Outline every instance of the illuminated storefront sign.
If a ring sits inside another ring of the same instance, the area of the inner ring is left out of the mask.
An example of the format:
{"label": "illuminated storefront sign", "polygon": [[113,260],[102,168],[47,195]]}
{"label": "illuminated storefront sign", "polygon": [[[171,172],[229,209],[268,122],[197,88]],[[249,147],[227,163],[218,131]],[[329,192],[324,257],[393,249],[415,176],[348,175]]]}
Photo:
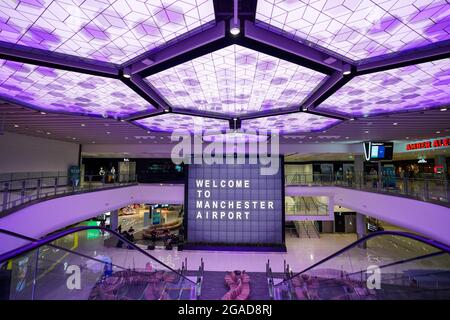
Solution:
{"label": "illuminated storefront sign", "polygon": [[406,149],[407,151],[416,150],[430,149],[437,148],[441,148],[450,146],[450,138],[444,138],[442,139],[436,139],[428,141],[424,141],[415,143],[411,143],[406,145]]}

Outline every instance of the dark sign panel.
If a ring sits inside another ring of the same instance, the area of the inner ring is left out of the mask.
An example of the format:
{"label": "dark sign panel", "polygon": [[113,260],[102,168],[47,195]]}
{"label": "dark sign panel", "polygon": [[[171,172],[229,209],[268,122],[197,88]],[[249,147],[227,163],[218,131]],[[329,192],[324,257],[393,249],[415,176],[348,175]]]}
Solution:
{"label": "dark sign panel", "polygon": [[229,165],[225,164],[217,165],[189,165],[188,172],[187,195],[187,243],[206,244],[239,245],[284,245],[283,231],[284,225],[283,187],[282,170],[274,175],[261,175],[259,164]]}

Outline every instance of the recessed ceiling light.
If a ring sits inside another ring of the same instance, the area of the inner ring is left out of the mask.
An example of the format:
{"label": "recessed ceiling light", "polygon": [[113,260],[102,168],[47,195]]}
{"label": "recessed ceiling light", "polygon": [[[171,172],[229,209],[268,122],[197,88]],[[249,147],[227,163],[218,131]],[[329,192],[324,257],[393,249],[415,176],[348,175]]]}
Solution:
{"label": "recessed ceiling light", "polygon": [[309,137],[309,139],[312,139],[314,137]]}
{"label": "recessed ceiling light", "polygon": [[46,115],[46,112],[40,112],[41,115]]}
{"label": "recessed ceiling light", "polygon": [[234,122],[235,121],[239,120],[237,118],[233,118]]}
{"label": "recessed ceiling light", "polygon": [[394,122],[393,125],[396,126],[399,124],[396,122]]}
{"label": "recessed ceiling light", "polygon": [[47,136],[48,135],[52,134],[50,132],[46,132]]}
{"label": "recessed ceiling light", "polygon": [[148,134],[150,134],[150,131],[145,132]]}
{"label": "recessed ceiling light", "polygon": [[125,120],[121,119],[120,122],[125,122]]}
{"label": "recessed ceiling light", "polygon": [[345,139],[349,139],[349,137],[345,137]]}
{"label": "recessed ceiling light", "polygon": [[14,127],[17,128],[20,126],[16,124],[15,125],[14,123]]}
{"label": "recessed ceiling light", "polygon": [[239,34],[240,32],[240,24],[239,19],[236,19],[232,18],[230,22],[230,33],[235,36]]}
{"label": "recessed ceiling light", "polygon": [[348,120],[353,121],[355,120],[355,118],[351,118]]}
{"label": "recessed ceiling light", "polygon": [[81,124],[81,127],[85,127],[85,124]]}
{"label": "recessed ceiling light", "polygon": [[366,114],[362,117],[366,118],[370,115]]}
{"label": "recessed ceiling light", "polygon": [[351,65],[347,64],[343,65],[343,73],[344,75],[348,75],[351,74]]}
{"label": "recessed ceiling light", "polygon": [[72,140],[76,140],[75,136],[74,138],[73,136]]}
{"label": "recessed ceiling light", "polygon": [[127,68],[124,68],[123,71],[123,77],[126,78],[131,78],[131,70],[128,66]]}
{"label": "recessed ceiling light", "polygon": [[406,137],[406,139],[411,139],[408,137]]}
{"label": "recessed ceiling light", "polygon": [[441,108],[440,111],[447,111],[447,108]]}
{"label": "recessed ceiling light", "polygon": [[436,134],[440,134],[441,132],[440,131],[436,131]]}
{"label": "recessed ceiling light", "polygon": [[365,133],[368,134],[370,132],[366,130]]}
{"label": "recessed ceiling light", "polygon": [[164,112],[169,112],[170,110],[169,109],[165,109]]}
{"label": "recessed ceiling light", "polygon": [[109,132],[105,132],[108,134],[112,133],[108,131]]}

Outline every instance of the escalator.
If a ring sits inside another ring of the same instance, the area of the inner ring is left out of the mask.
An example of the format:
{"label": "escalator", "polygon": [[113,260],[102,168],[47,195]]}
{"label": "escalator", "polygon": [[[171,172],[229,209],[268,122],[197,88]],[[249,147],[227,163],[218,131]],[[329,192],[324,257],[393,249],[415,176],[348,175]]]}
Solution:
{"label": "escalator", "polygon": [[383,231],[370,234],[315,264],[297,273],[286,271],[284,277],[269,289],[273,294],[274,300],[429,300],[450,300],[450,247],[419,236],[403,232],[389,231]]}
{"label": "escalator", "polygon": [[138,246],[130,242],[114,231],[98,227],[79,227],[59,232],[38,240],[30,238],[4,230],[0,231],[4,235],[27,243],[19,248],[4,254],[0,255],[0,300],[192,300],[197,298],[197,293],[200,289],[196,281],[196,277],[183,275],[184,270],[178,271],[152,256]]}

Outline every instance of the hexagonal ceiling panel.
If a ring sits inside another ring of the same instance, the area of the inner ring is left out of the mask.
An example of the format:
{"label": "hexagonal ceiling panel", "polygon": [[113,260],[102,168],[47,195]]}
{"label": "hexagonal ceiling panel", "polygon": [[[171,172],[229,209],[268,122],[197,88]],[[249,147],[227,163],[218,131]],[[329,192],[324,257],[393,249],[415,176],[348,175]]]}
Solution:
{"label": "hexagonal ceiling panel", "polygon": [[281,134],[300,132],[304,132],[321,131],[338,124],[340,120],[304,113],[295,113],[291,114],[288,114],[248,120],[243,120],[241,126],[242,130],[252,130],[257,131],[261,129],[272,130],[277,130]]}
{"label": "hexagonal ceiling panel", "polygon": [[237,45],[232,45],[227,47],[150,76],[144,79],[150,84],[175,107],[187,109],[217,112],[232,116],[245,114],[256,111],[280,109],[292,105],[298,105],[328,76],[283,60]]}
{"label": "hexagonal ceiling panel", "polygon": [[310,42],[356,61],[381,55],[421,47],[441,41],[450,39],[450,3],[444,0],[434,1],[402,0],[386,0],[382,1],[370,0],[326,0],[318,1],[296,0],[281,1],[269,0],[258,0],[256,19],[269,28],[278,30],[289,37]]}
{"label": "hexagonal ceiling panel", "polygon": [[450,58],[437,61],[425,63],[357,77],[352,80],[316,108],[320,110],[327,110],[349,115],[359,116],[364,115],[373,115],[392,112],[412,110],[428,109],[435,107],[450,105]]}
{"label": "hexagonal ceiling panel", "polygon": [[119,80],[66,71],[3,60],[0,59],[0,99],[4,97],[13,99],[19,102],[27,103],[41,110],[65,112],[89,115],[119,117],[132,114],[139,111],[150,110],[155,108]]}
{"label": "hexagonal ceiling panel", "polygon": [[207,131],[222,132],[229,129],[229,122],[226,120],[207,118],[196,116],[184,115],[168,113],[133,121],[138,125],[151,131],[172,132],[175,130],[185,130],[191,132],[197,131],[202,132]]}
{"label": "hexagonal ceiling panel", "polygon": [[10,0],[0,2],[0,37],[2,41],[108,62],[117,63],[122,63],[146,51],[150,50],[194,29],[214,20],[213,0],[200,0],[186,1],[176,0],[109,0],[105,1],[89,0]]}

